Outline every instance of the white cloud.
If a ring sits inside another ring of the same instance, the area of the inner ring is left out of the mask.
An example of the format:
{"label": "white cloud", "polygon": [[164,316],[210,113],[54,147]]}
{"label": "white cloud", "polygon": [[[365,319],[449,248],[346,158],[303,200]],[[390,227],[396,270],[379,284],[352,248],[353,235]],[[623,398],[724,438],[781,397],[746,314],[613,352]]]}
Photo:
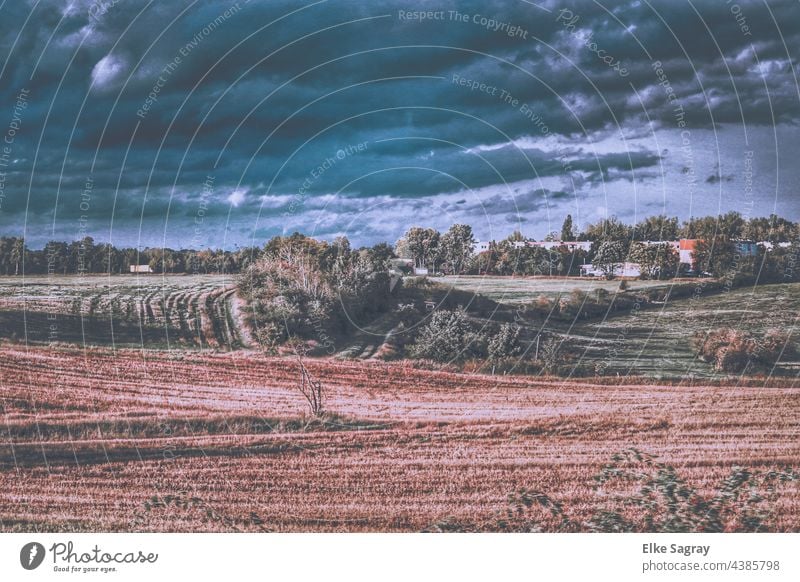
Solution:
{"label": "white cloud", "polygon": [[94,88],[103,89],[109,88],[119,81],[125,72],[127,65],[123,59],[112,54],[108,54],[95,64],[91,74]]}
{"label": "white cloud", "polygon": [[227,198],[228,201],[232,206],[237,207],[244,202],[247,191],[246,189],[235,189]]}
{"label": "white cloud", "polygon": [[767,60],[761,61],[749,69],[749,72],[758,74],[765,77],[782,73],[791,72],[791,66],[788,60],[775,59],[773,60]]}

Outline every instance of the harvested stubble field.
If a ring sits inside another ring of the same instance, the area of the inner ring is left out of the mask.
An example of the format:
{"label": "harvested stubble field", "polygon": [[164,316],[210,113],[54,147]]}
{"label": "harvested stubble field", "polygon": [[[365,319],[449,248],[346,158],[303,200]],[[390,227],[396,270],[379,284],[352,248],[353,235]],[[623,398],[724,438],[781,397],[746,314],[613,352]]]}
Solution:
{"label": "harvested stubble field", "polygon": [[[785,380],[743,382],[740,386],[647,384],[628,378],[606,384],[474,375],[416,369],[406,364],[319,359],[306,361],[310,374],[325,381],[331,415],[324,423],[303,421],[304,403],[297,390],[297,362],[245,352],[220,353],[26,348],[6,345],[0,352],[0,386],[3,414],[0,442],[0,528],[4,531],[96,530],[107,531],[417,531],[448,518],[481,527],[506,509],[508,493],[523,487],[545,491],[577,519],[586,519],[606,503],[609,492],[592,488],[591,478],[615,452],[633,446],[675,466],[690,483],[704,492],[717,485],[735,465],[754,467],[800,466],[800,390]],[[778,499],[775,525],[778,530],[800,531],[800,492],[794,484]]]}
{"label": "harvested stubble field", "polygon": [[0,337],[35,344],[59,342],[93,345],[162,347],[166,349],[199,347],[231,349],[248,345],[249,338],[239,325],[240,303],[235,293],[234,277],[226,275],[65,275],[24,277],[0,277]]}

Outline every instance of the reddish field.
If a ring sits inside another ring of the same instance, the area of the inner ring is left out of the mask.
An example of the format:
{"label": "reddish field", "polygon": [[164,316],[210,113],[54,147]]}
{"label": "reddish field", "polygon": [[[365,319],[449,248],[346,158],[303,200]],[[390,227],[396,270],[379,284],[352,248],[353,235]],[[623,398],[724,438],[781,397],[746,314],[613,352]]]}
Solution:
{"label": "reddish field", "polygon": [[[3,423],[0,430],[0,530],[203,531],[418,531],[448,517],[470,524],[487,524],[507,507],[507,495],[521,486],[545,491],[577,519],[585,519],[604,505],[604,493],[593,489],[591,479],[615,452],[634,446],[672,465],[701,492],[717,485],[735,465],[758,467],[800,466],[800,390],[790,384],[762,386],[677,386],[622,383],[615,385],[484,376],[420,370],[401,364],[308,360],[309,371],[323,381],[329,394],[327,408],[337,416],[324,426],[304,421],[305,405],[295,386],[299,376],[296,361],[241,352],[215,354],[7,347],[0,348],[0,391]],[[795,483],[778,499],[775,527],[780,530],[800,531],[800,491]]]}

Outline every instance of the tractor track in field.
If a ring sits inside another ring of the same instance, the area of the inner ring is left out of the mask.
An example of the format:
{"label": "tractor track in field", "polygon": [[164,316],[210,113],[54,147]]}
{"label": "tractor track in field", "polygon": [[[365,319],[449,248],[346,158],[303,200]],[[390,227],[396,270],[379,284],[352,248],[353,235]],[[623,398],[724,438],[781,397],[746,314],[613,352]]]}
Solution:
{"label": "tractor track in field", "polygon": [[[222,283],[209,278],[201,279],[195,284],[192,278],[175,277],[168,279],[153,276],[127,279],[120,283],[120,279],[94,278],[87,283],[67,278],[64,285],[46,285],[36,284],[0,290],[0,340],[5,335],[32,345],[57,341],[92,346],[113,345],[121,348],[131,345],[165,347],[178,349],[189,348],[228,350],[253,347],[255,343],[243,317],[245,309],[232,282]],[[13,322],[25,320],[26,326],[5,326],[6,320]],[[50,332],[53,319],[57,320],[57,334],[55,338]]]}

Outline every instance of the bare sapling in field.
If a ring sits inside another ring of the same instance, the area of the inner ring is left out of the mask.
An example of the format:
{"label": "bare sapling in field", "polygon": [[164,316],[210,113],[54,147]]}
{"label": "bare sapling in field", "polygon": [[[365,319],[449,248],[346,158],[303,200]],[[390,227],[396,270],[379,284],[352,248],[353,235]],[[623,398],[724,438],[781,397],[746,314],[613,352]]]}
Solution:
{"label": "bare sapling in field", "polygon": [[307,401],[311,415],[318,418],[323,416],[324,412],[324,390],[321,381],[313,378],[308,371],[302,360],[302,353],[298,351],[298,361],[301,373],[301,378],[299,386],[300,392]]}

